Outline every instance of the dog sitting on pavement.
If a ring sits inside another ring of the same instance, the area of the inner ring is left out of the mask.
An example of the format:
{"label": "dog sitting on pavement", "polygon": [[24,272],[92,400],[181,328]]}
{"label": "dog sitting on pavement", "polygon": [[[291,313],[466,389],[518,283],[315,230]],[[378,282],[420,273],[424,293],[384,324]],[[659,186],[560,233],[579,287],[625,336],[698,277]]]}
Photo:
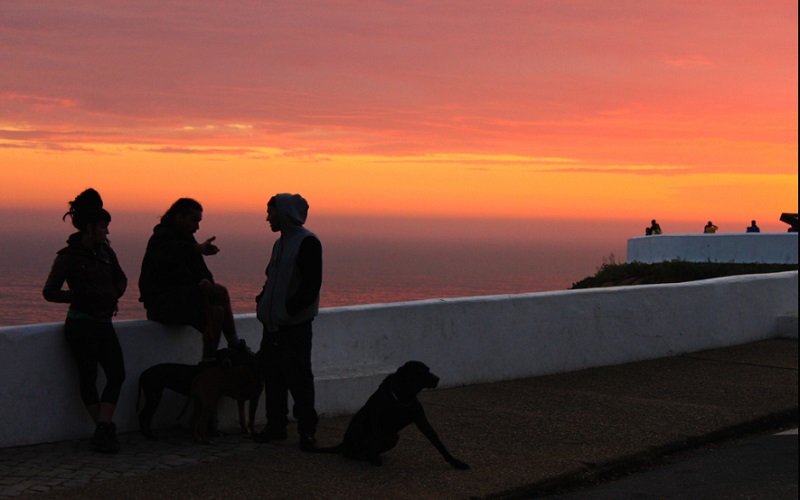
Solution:
{"label": "dog sitting on pavement", "polygon": [[361,409],[352,418],[345,432],[342,443],[334,447],[310,449],[311,452],[339,453],[348,458],[368,461],[372,464],[378,466],[382,464],[380,454],[395,447],[399,440],[399,432],[413,422],[450,465],[457,469],[469,469],[468,465],[453,457],[444,446],[431,425],[417,396],[422,389],[437,387],[439,380],[424,363],[417,361],[408,361],[393,374],[387,376]]}
{"label": "dog sitting on pavement", "polygon": [[[264,386],[262,369],[252,354],[246,362],[234,365],[230,364],[214,365],[200,372],[193,380],[189,391],[192,399],[195,403],[195,411],[192,424],[193,437],[198,441],[206,444],[210,444],[207,431],[221,396],[227,396],[237,401],[239,416],[239,422],[243,432],[254,434],[254,422],[259,399]],[[249,411],[247,424],[244,417],[244,402],[249,400]]]}
{"label": "dog sitting on pavement", "polygon": [[[156,437],[152,430],[152,420],[161,401],[164,389],[169,389],[182,395],[189,396],[193,380],[202,372],[212,367],[226,364],[239,365],[245,363],[254,356],[248,347],[243,343],[233,348],[220,349],[215,354],[215,360],[205,361],[193,365],[177,363],[163,363],[155,365],[140,373],[136,408],[139,408],[140,398],[144,393],[144,407],[138,416],[140,431],[148,438],[155,439]],[[243,409],[240,409],[240,422],[244,421]],[[182,411],[178,419],[183,415]],[[247,429],[242,423],[243,429]]]}

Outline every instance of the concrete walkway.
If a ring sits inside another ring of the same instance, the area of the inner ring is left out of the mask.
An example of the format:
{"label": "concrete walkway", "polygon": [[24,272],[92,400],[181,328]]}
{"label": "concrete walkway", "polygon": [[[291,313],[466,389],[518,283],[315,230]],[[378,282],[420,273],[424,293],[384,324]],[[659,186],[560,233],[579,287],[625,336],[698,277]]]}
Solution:
{"label": "concrete walkway", "polygon": [[[111,456],[92,453],[86,440],[0,449],[0,497],[81,498],[466,498],[525,498],[552,494],[655,463],[671,453],[740,436],[798,426],[798,341],[777,339],[747,345],[618,366],[534,378],[424,392],[421,397],[433,425],[452,454],[471,465],[471,471],[452,470],[414,427],[405,430],[397,447],[384,455],[384,466],[379,468],[330,455],[300,453],[294,439],[277,444],[258,445],[245,437],[231,435],[220,438],[214,446],[195,445],[185,430],[164,431],[162,440],[149,441],[134,433],[121,435],[122,452]],[[321,446],[338,443],[349,417],[323,418],[318,434]]]}

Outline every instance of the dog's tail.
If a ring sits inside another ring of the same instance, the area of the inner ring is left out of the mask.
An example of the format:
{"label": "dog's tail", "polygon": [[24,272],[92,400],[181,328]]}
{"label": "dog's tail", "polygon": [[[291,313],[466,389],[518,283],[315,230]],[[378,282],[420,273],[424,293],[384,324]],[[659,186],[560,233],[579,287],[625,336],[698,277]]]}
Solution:
{"label": "dog's tail", "polygon": [[135,410],[138,412],[139,408],[142,390],[142,376],[141,373],[138,381],[137,398]]}

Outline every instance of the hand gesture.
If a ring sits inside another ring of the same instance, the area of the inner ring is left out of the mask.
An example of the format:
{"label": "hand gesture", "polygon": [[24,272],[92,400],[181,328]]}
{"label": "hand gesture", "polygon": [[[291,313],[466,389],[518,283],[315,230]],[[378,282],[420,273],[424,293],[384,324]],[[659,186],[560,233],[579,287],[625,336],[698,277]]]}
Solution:
{"label": "hand gesture", "polygon": [[209,256],[217,254],[219,251],[218,247],[212,243],[217,237],[213,236],[198,245],[200,250],[201,254]]}

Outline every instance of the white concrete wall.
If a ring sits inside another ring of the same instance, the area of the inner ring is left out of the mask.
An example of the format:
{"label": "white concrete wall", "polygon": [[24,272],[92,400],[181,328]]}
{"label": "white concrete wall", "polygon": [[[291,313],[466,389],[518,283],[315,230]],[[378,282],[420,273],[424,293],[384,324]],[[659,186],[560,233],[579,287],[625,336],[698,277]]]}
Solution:
{"label": "white concrete wall", "polygon": [[[788,334],[797,339],[798,272],[781,273],[716,279],[682,284],[657,285],[438,300],[323,309],[315,324],[313,359],[317,381],[317,408],[323,414],[357,411],[385,374],[411,358],[426,362],[441,378],[443,387],[548,374],[660,357],[744,343]],[[0,328],[0,366],[3,382],[0,391],[0,447],[86,437],[94,430],[79,398],[76,372],[63,339],[61,323]],[[128,376],[115,417],[120,431],[137,430],[136,405],[138,375],[146,368],[160,362],[196,363],[200,355],[200,334],[188,328],[170,329],[148,321],[120,321],[115,324],[125,355]],[[154,426],[172,426],[186,398],[167,391]],[[256,348],[260,340],[260,327],[253,315],[236,316],[240,336]],[[228,400],[220,411],[221,426],[231,428],[235,419],[234,404]],[[259,415],[263,423],[263,400]]]}
{"label": "white concrete wall", "polygon": [[627,262],[651,263],[678,260],[693,262],[769,263],[786,264],[798,264],[798,233],[786,233],[742,233],[658,235],[637,237],[629,239],[627,245]]}

